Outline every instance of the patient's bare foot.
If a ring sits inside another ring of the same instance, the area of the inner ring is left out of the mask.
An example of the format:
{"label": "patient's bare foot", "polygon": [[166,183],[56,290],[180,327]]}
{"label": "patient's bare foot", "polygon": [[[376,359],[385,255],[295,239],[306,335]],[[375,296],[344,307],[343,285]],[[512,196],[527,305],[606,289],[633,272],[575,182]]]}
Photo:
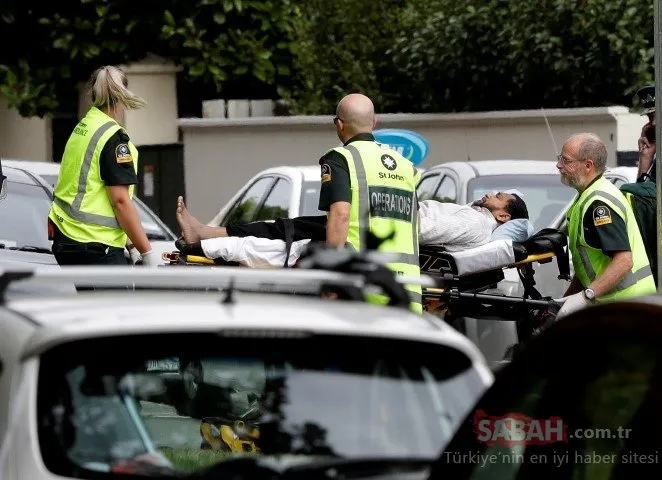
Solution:
{"label": "patient's bare foot", "polygon": [[200,232],[202,228],[202,224],[194,217],[190,213],[187,209],[184,202],[183,197],[179,196],[177,202],[177,207],[176,214],[177,220],[182,232],[182,235],[187,244],[193,244],[201,240]]}

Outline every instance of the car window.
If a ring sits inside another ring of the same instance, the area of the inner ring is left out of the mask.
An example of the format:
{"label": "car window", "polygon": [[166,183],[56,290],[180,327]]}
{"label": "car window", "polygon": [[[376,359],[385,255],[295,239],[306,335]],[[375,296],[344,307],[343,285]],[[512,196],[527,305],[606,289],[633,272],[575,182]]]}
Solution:
{"label": "car window", "polygon": [[454,203],[457,201],[457,189],[456,182],[452,178],[448,176],[444,176],[438,188],[433,197],[433,199],[439,201],[439,202]]}
{"label": "car window", "polygon": [[274,178],[269,176],[260,178],[251,185],[246,192],[237,202],[232,208],[230,212],[226,217],[225,221],[220,224],[226,226],[244,224],[253,221],[256,211],[274,180]]}
{"label": "car window", "polygon": [[574,189],[562,184],[556,174],[514,174],[510,175],[499,175],[479,176],[469,181],[467,185],[467,202],[473,202],[488,193],[516,189],[522,194],[529,213],[529,218],[536,231],[549,227],[554,218],[563,210],[574,197],[576,193]]}
{"label": "car window", "polygon": [[7,197],[0,201],[0,243],[7,247],[18,247],[31,246],[50,250],[50,244],[48,238],[46,217],[50,208],[51,201],[47,192],[39,185],[7,181]]}
{"label": "car window", "polygon": [[231,339],[209,334],[168,334],[98,338],[68,343],[45,353],[40,362],[38,381],[38,434],[45,466],[54,473],[70,477],[89,478],[91,470],[108,471],[164,456],[172,468],[171,474],[200,472],[209,466],[252,454],[277,460],[280,453],[304,460],[328,457],[353,459],[396,458],[435,459],[485,387],[485,382],[464,353],[449,346],[401,340],[342,336],[282,336],[265,331],[246,337],[233,334]]}
{"label": "car window", "polygon": [[[622,319],[641,316],[645,314],[619,311],[609,314],[606,307],[594,314],[601,321],[590,328],[577,331],[574,326],[556,334],[553,341],[540,340],[498,374],[494,385],[463,422],[454,439],[441,456],[431,479],[451,478],[462,479],[534,479],[543,478],[568,479],[629,479],[624,470],[634,466],[642,468],[654,466],[658,477],[660,473],[658,408],[662,392],[660,341],[659,328],[651,340],[648,328],[634,331],[630,324],[624,325]],[[472,464],[464,453],[487,461]],[[544,471],[553,475],[538,476]],[[576,317],[567,321],[579,322]]]}
{"label": "car window", "polygon": [[291,182],[283,178],[279,178],[274,185],[259,210],[254,219],[258,221],[267,220],[274,220],[278,218],[287,218],[289,215],[289,210],[292,188]]}
{"label": "car window", "polygon": [[320,192],[320,180],[312,182],[308,181],[304,181],[302,185],[301,199],[300,216],[316,216],[323,215],[326,213],[318,209]]}
{"label": "car window", "polygon": [[419,201],[426,200],[433,198],[433,190],[436,186],[439,179],[439,175],[430,175],[422,178],[417,187],[417,195]]}
{"label": "car window", "polygon": [[169,232],[168,232],[159,225],[154,218],[154,214],[150,212],[146,206],[140,202],[134,201],[134,204],[139,215],[140,220],[149,240],[163,240],[168,241],[173,239]]}

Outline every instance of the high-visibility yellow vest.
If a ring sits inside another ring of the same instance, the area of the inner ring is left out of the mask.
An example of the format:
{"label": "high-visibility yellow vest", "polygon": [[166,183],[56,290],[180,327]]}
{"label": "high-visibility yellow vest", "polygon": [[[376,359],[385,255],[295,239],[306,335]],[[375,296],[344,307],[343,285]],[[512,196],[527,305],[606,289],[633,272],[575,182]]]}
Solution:
{"label": "high-visibility yellow vest", "polygon": [[588,245],[584,236],[583,219],[591,204],[597,200],[604,202],[610,209],[624,220],[626,227],[633,260],[633,265],[629,274],[610,292],[597,298],[598,301],[605,301],[618,300],[657,293],[646,250],[632,208],[620,190],[606,178],[602,177],[595,181],[578,197],[569,210],[567,215],[569,240],[569,247],[572,257],[575,274],[585,289],[597,277],[602,274],[612,259],[600,250]]}
{"label": "high-visibility yellow vest", "polygon": [[[416,187],[419,175],[411,162],[393,150],[383,148],[375,141],[354,141],[347,145],[332,149],[345,157],[349,170],[351,186],[351,205],[347,243],[357,251],[365,251],[365,235],[368,230],[382,239],[394,232],[394,237],[383,242],[378,251],[396,259],[385,263],[387,267],[398,274],[416,277],[420,276]],[[406,285],[411,301],[411,309],[416,312],[422,312],[422,291],[420,285]],[[388,299],[382,296],[370,295],[369,300],[375,303],[386,303]]]}
{"label": "high-visibility yellow vest", "polygon": [[[127,236],[118,223],[104,183],[100,175],[100,156],[104,146],[111,137],[122,128],[117,122],[96,107],[92,107],[77,125],[66,144],[54,193],[54,200],[49,213],[49,217],[64,235],[78,242],[87,243],[95,242],[111,246],[123,248],[127,240]],[[137,173],[138,161],[138,152],[133,143],[128,142],[134,168]],[[132,199],[134,192],[134,185],[129,185],[129,194]]]}

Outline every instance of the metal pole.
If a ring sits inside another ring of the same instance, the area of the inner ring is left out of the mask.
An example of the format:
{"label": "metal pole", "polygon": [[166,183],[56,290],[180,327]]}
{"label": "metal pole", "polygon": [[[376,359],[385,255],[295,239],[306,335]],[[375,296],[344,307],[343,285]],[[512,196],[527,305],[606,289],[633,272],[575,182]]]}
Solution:
{"label": "metal pole", "polygon": [[[661,119],[662,99],[662,37],[661,19],[662,7],[662,0],[655,0],[654,9],[654,44],[655,76],[655,116],[656,154],[655,158],[656,166],[657,205],[657,234],[658,250],[662,250],[659,246],[662,239],[662,197],[660,194],[660,185],[662,185],[662,166],[661,155],[657,155],[657,140],[661,138],[662,134],[662,123]],[[660,258],[662,251],[658,251],[657,266],[656,264],[658,282],[657,289],[658,293],[662,293],[662,259]]]}

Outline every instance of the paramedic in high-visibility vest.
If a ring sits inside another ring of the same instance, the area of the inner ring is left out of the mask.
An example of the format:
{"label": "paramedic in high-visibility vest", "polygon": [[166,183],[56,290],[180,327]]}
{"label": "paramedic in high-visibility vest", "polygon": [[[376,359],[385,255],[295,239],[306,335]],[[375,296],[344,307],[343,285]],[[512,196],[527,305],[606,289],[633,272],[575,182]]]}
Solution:
{"label": "paramedic in high-visibility vest", "polygon": [[[338,103],[334,120],[338,138],[343,142],[343,146],[329,149],[319,161],[321,168],[321,184],[319,210],[329,212],[326,227],[326,243],[333,246],[347,247],[360,251],[366,251],[366,235],[368,231],[381,238],[395,234],[378,248],[378,252],[391,255],[384,263],[393,271],[402,275],[416,277],[420,276],[416,187],[420,175],[412,163],[394,150],[385,148],[376,142],[372,134],[376,121],[373,103],[368,97],[360,94],[349,94]],[[419,285],[407,285],[413,311],[422,312],[422,291]],[[371,296],[370,300],[376,303],[386,302],[385,298]]]}
{"label": "paramedic in high-visibility vest", "polygon": [[600,138],[590,133],[582,133],[571,136],[564,144],[561,153],[557,159],[557,165],[563,183],[576,189],[579,194],[567,214],[569,246],[575,272],[573,280],[561,301],[563,305],[558,314],[557,319],[594,303],[627,299],[656,293],[656,288],[644,244],[631,206],[619,189],[603,176],[606,167],[607,150]]}
{"label": "paramedic in high-visibility vest", "polygon": [[144,265],[153,266],[163,263],[153,252],[132,199],[137,181],[138,152],[121,123],[125,110],[146,107],[146,102],[129,90],[126,76],[118,67],[105,66],[95,71],[87,85],[91,100],[91,107],[73,130],[66,144],[54,193],[54,199],[48,216],[49,236],[53,241],[52,251],[59,265],[127,265],[123,248],[128,248],[134,263],[141,259]]}

